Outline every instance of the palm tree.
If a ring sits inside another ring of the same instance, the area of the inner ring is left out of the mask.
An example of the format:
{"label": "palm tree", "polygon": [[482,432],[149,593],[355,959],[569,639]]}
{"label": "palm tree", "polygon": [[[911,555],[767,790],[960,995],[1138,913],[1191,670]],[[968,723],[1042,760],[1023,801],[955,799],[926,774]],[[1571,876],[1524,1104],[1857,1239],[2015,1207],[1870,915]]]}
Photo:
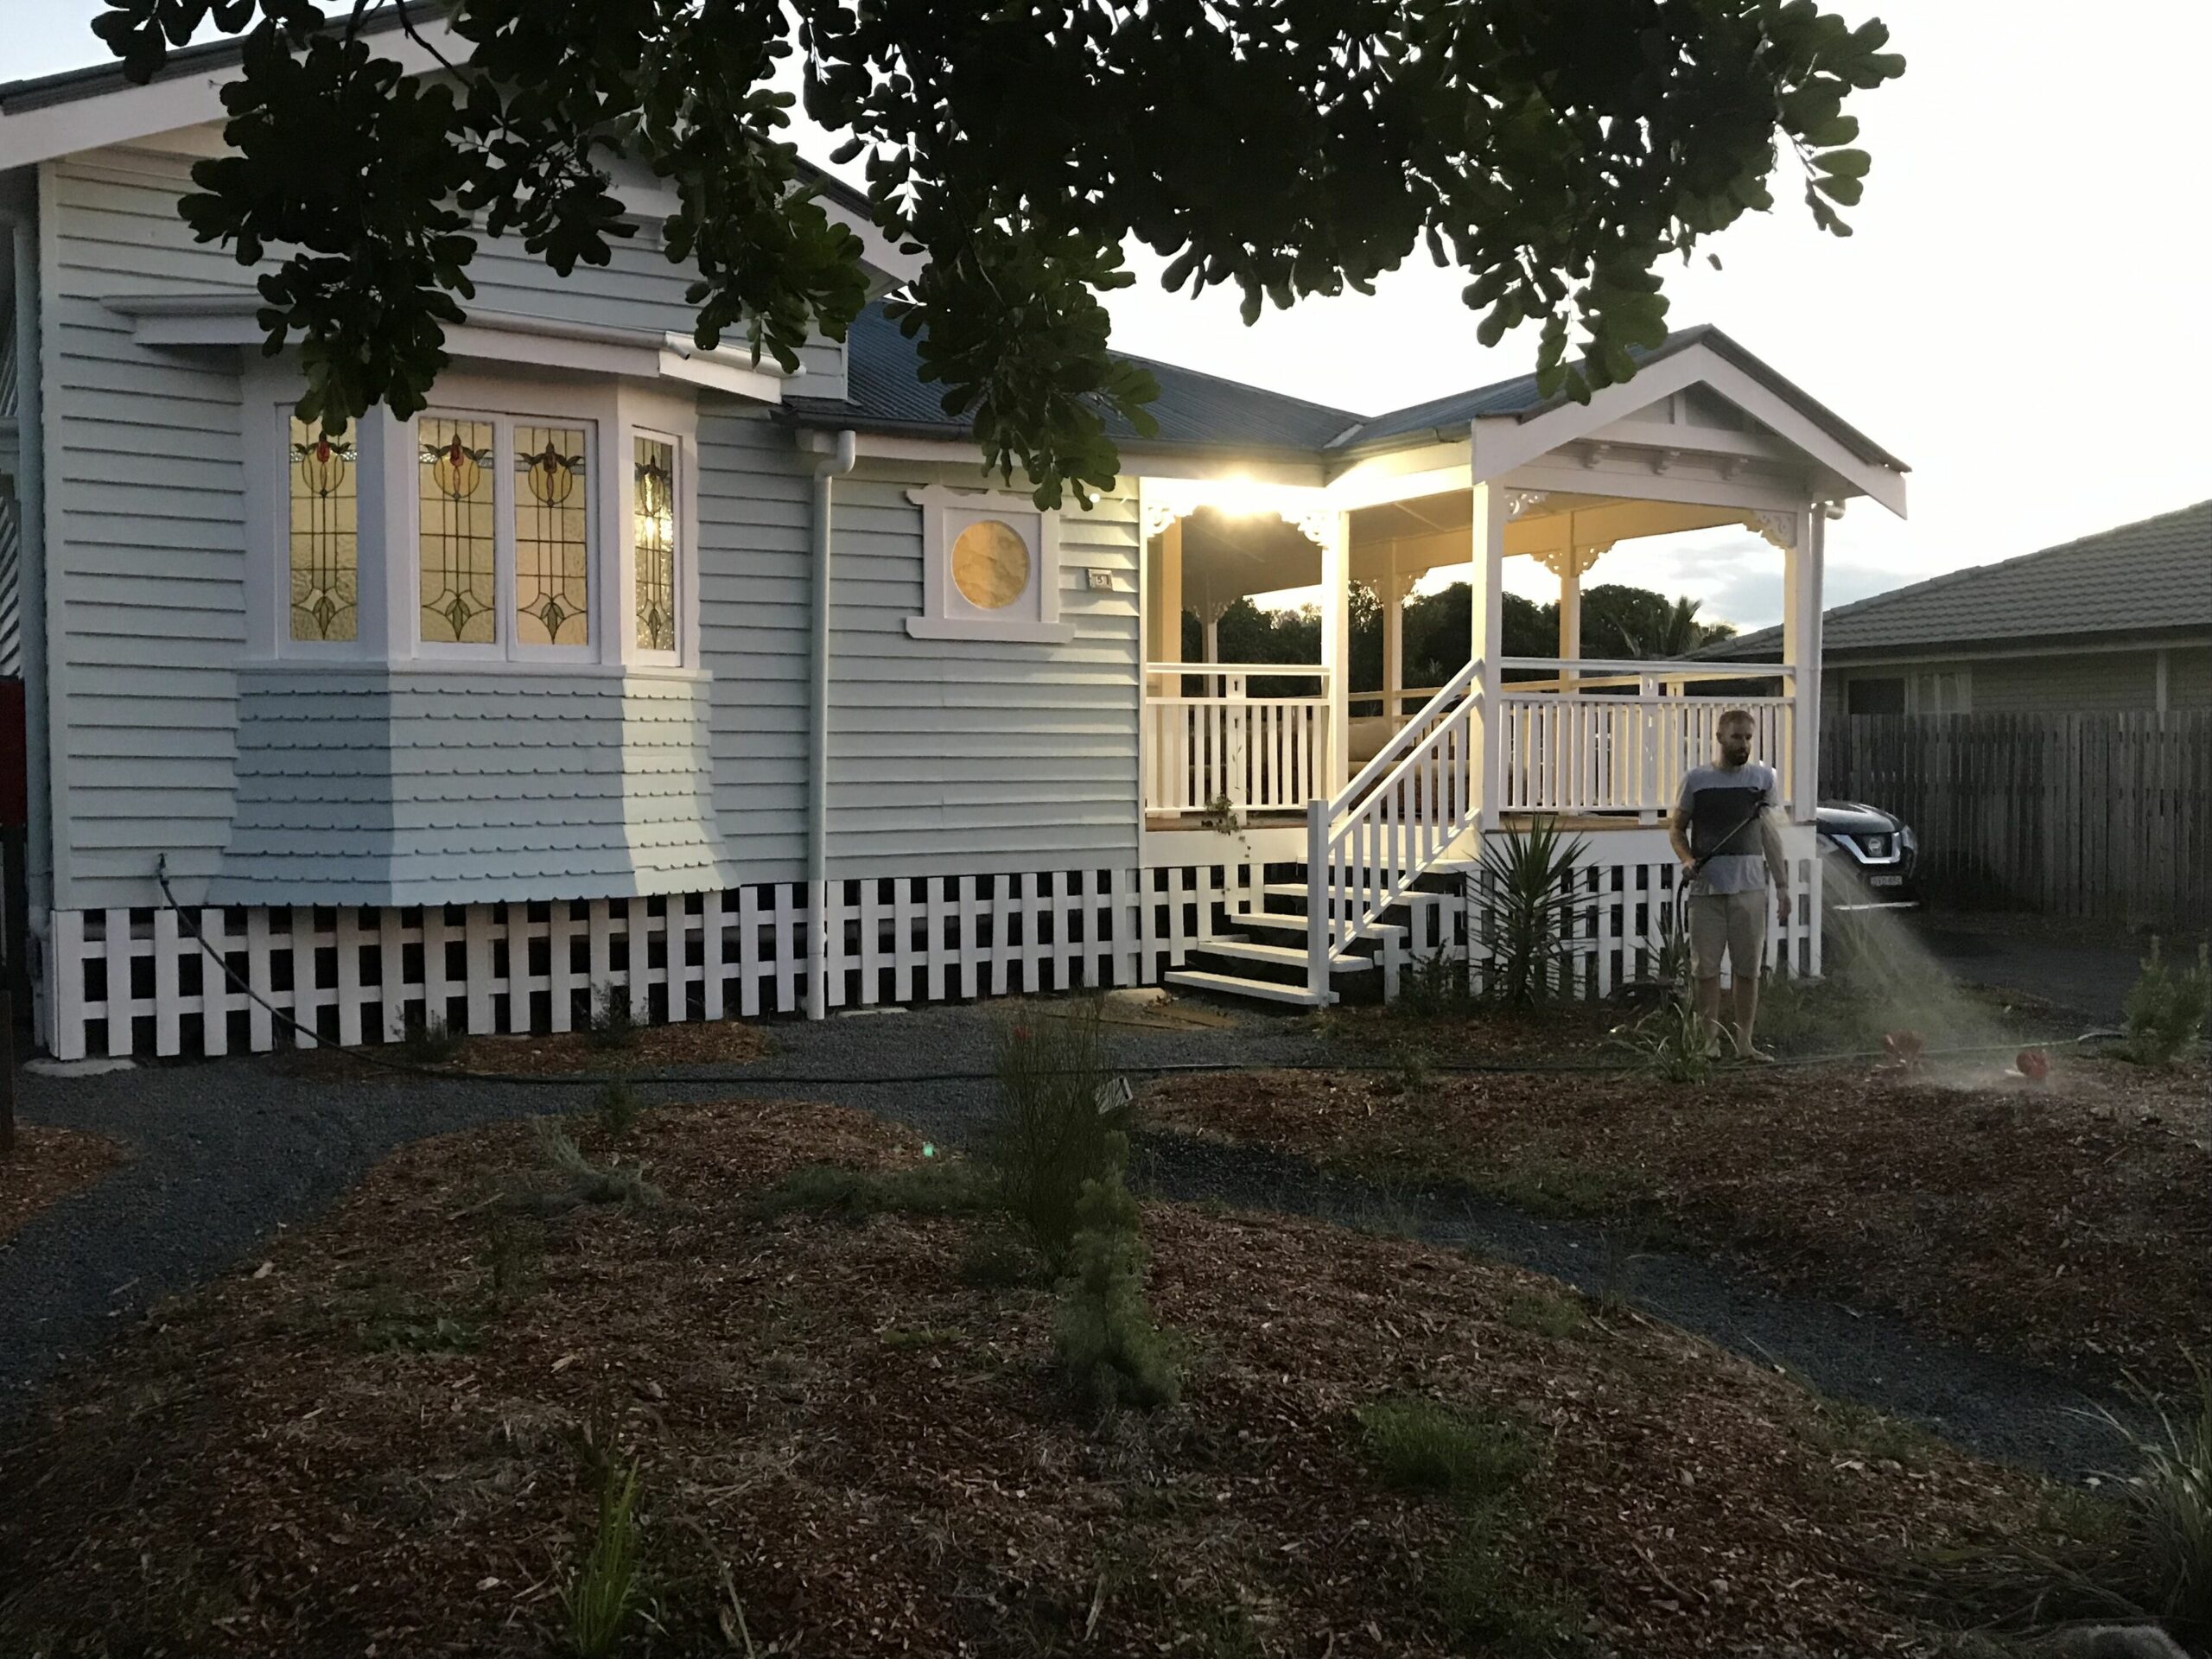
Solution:
{"label": "palm tree", "polygon": [[1698,620],[1700,601],[1687,597],[1678,597],[1672,607],[1664,613],[1648,640],[1624,628],[1624,635],[1630,657],[1641,659],[1676,659],[1687,657],[1702,645],[1731,634],[1734,631],[1726,624],[1706,624]]}

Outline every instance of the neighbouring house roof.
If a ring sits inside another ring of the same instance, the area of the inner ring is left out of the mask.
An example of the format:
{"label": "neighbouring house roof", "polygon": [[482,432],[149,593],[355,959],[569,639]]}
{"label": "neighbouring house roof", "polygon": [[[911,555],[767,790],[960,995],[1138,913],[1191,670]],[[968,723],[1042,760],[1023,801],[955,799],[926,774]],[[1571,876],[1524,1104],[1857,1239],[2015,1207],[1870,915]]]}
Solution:
{"label": "neighbouring house roof", "polygon": [[[2212,630],[2212,499],[2014,558],[1955,572],[1829,610],[1823,619],[1822,654],[1922,652],[1932,647],[2083,636]],[[1700,657],[1759,661],[1778,658],[1783,631],[1776,626],[1707,647]]]}

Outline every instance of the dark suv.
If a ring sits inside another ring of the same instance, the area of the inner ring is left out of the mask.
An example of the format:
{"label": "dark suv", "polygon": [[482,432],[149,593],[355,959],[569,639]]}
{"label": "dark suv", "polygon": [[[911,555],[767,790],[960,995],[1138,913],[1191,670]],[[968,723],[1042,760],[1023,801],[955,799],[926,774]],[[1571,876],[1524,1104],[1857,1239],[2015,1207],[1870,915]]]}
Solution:
{"label": "dark suv", "polygon": [[1915,880],[1918,848],[1914,831],[1895,815],[1864,804],[1825,801],[1817,807],[1816,827],[1822,860],[1823,907],[1833,911],[1910,908],[1920,903]]}

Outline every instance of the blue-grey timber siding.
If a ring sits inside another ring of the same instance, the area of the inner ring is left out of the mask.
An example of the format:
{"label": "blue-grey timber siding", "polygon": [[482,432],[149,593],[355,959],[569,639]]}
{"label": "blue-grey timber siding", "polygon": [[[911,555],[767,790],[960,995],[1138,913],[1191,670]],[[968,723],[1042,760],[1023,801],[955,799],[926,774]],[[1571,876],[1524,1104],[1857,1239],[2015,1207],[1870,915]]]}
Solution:
{"label": "blue-grey timber siding", "polygon": [[713,826],[705,683],[698,677],[644,672],[591,677],[532,672],[297,670],[279,667],[241,675],[237,807],[230,843],[208,899],[224,904],[418,904],[482,896],[512,901],[697,892],[727,880],[727,861]]}
{"label": "blue-grey timber siding", "polygon": [[[194,244],[174,210],[191,164],[186,156],[115,148],[43,168],[52,593],[60,607],[58,906],[146,906],[160,854],[185,901],[371,903],[607,897],[800,878],[804,859],[810,471],[788,429],[741,401],[702,393],[698,491],[702,664],[712,683],[478,671],[289,674],[243,663],[245,517],[237,353],[148,349],[105,296],[241,292],[250,279],[223,251]],[[979,487],[975,468],[868,463],[836,486],[830,846],[832,876],[1016,872],[1136,861],[1139,657],[1135,504],[1122,498],[1064,515],[1059,594],[1073,642],[1055,646],[912,640],[903,626],[922,604],[921,515],[903,492],[931,481]],[[518,249],[486,243],[474,265],[480,308],[624,328],[688,327],[683,276],[646,238],[563,283]],[[808,392],[842,393],[842,350],[821,343],[806,353]],[[1090,590],[1090,568],[1111,572],[1112,592]],[[683,686],[681,716],[660,705]]]}
{"label": "blue-grey timber siding", "polygon": [[[829,861],[834,878],[1028,871],[1135,862],[1139,664],[1135,501],[1120,496],[1061,516],[1060,604],[1076,637],[1061,645],[914,640],[904,625],[923,607],[922,512],[905,493],[933,481],[967,490],[984,486],[976,468],[868,461],[834,485]],[[808,708],[810,469],[779,426],[730,413],[701,422],[702,619],[703,657],[714,672],[716,804],[725,841],[744,880],[794,880],[803,875]],[[1092,592],[1087,571],[1110,571],[1113,591]]]}

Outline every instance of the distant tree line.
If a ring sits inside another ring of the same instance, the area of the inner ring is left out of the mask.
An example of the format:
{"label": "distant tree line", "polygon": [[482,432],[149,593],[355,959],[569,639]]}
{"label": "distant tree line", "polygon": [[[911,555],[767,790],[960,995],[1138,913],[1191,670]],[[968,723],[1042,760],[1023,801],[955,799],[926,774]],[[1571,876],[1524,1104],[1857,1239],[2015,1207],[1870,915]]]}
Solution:
{"label": "distant tree line", "polygon": [[[1582,605],[1582,655],[1586,659],[1678,658],[1735,632],[1732,625],[1700,620],[1698,601],[1627,585],[1606,584],[1585,589]],[[1407,602],[1404,620],[1404,685],[1414,688],[1439,686],[1465,664],[1471,628],[1471,588],[1461,582]],[[1321,616],[1315,605],[1269,610],[1240,597],[1220,619],[1218,660],[1233,663],[1314,664],[1319,660]],[[1539,604],[1510,593],[1504,595],[1502,647],[1506,657],[1555,658],[1558,646],[1557,603]],[[1368,589],[1356,582],[1350,589],[1352,692],[1379,690],[1382,679],[1382,616],[1381,605]],[[1203,657],[1203,628],[1196,614],[1184,613],[1183,661],[1196,662]],[[1287,683],[1281,687],[1251,688],[1255,695],[1295,695],[1312,687]]]}

